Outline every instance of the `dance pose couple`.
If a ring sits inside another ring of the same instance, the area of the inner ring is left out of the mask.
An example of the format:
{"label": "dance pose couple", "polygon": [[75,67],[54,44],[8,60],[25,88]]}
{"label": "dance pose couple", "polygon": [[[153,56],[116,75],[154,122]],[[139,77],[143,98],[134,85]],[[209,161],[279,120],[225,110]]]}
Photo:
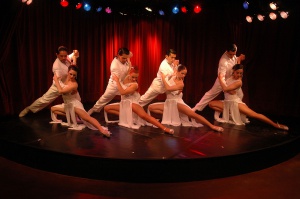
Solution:
{"label": "dance pose couple", "polygon": [[[66,76],[66,67],[70,66],[70,62],[68,58],[66,49],[60,50],[58,48],[57,59],[52,66],[59,65],[64,74],[59,74],[53,70],[55,74],[53,78],[54,82],[48,92],[42,97],[37,100],[30,106],[25,108],[19,115],[21,117],[25,116],[29,111],[36,112],[40,110],[49,104],[58,96],[62,93],[64,101],[73,104],[72,108],[78,116],[86,122],[91,124],[104,135],[109,137],[110,133],[107,129],[102,127],[96,119],[90,116],[93,112],[100,112],[105,105],[104,110],[108,113],[115,114],[120,116],[120,125],[131,127],[138,125],[138,118],[140,118],[142,123],[146,121],[161,129],[166,133],[173,134],[175,130],[165,127],[163,124],[173,125],[188,124],[195,126],[195,122],[187,121],[190,117],[198,122],[196,125],[200,123],[207,126],[216,131],[223,132],[223,128],[212,124],[203,117],[194,111],[202,111],[207,104],[215,110],[215,119],[220,122],[230,122],[238,125],[248,122],[245,116],[256,118],[273,126],[280,129],[288,130],[287,126],[275,123],[266,117],[253,111],[242,102],[243,93],[241,88],[242,84],[241,74],[243,73],[243,66],[239,63],[246,58],[243,54],[236,58],[237,48],[235,44],[231,44],[226,50],[219,61],[218,76],[213,87],[206,93],[196,106],[192,109],[182,101],[182,92],[184,85],[183,80],[187,73],[187,68],[176,60],[176,51],[172,49],[168,50],[160,66],[156,77],[144,95],[140,96],[137,90],[138,86],[137,82],[138,72],[138,68],[131,66],[130,58],[133,54],[126,48],[120,48],[117,55],[113,60],[110,67],[111,75],[105,92],[95,104],[87,113],[83,107],[77,89],[78,86],[75,77],[78,71],[76,67],[71,65]],[[149,114],[146,113],[143,107],[151,102],[157,95],[166,92],[167,98],[164,103],[156,103],[148,105],[148,113],[154,112],[155,113],[163,114],[162,124]],[[65,107],[52,107],[52,113],[59,114],[65,114]],[[121,95],[121,102],[118,104],[112,104],[106,105],[117,95]],[[212,101],[223,90],[225,94],[225,101]],[[219,118],[220,112],[223,112],[223,119]],[[176,110],[175,114],[169,110]],[[231,121],[229,118],[229,112],[231,116]],[[52,93],[50,98],[48,93]]]}

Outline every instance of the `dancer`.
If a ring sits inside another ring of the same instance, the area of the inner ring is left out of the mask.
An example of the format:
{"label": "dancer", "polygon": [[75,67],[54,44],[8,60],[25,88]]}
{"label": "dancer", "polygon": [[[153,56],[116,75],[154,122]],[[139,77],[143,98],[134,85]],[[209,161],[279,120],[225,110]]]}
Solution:
{"label": "dancer", "polygon": [[[73,50],[72,54],[68,55],[68,51],[66,47],[62,46],[59,46],[56,53],[57,58],[53,64],[53,69],[52,67],[53,73],[57,75],[56,76],[60,77],[62,81],[65,81],[67,77],[68,71],[68,67],[72,62],[73,58],[78,57],[79,57],[79,53],[78,50]],[[41,110],[47,106],[57,98],[60,94],[54,81],[53,82],[53,83],[46,93],[41,97],[36,100],[29,106],[20,112],[19,117],[23,117],[31,111],[31,112],[35,113]],[[80,98],[79,94],[75,91],[73,94],[77,95],[78,99],[80,99]]]}
{"label": "dancer", "polygon": [[165,91],[164,85],[161,79],[161,72],[166,76],[170,76],[174,74],[174,70],[179,63],[179,61],[174,59],[176,58],[176,51],[172,49],[169,49],[166,53],[165,58],[161,63],[158,71],[157,76],[152,82],[151,86],[148,89],[144,95],[142,95],[139,101],[139,104],[143,107],[151,102],[154,98],[160,94],[165,93],[166,89]]}
{"label": "dancer", "polygon": [[126,48],[120,48],[118,51],[117,55],[113,60],[111,64],[110,69],[111,75],[106,89],[105,92],[88,112],[89,116],[95,112],[100,112],[103,107],[113,99],[116,95],[120,95],[119,91],[118,90],[116,82],[114,82],[113,77],[112,79],[113,75],[117,76],[121,82],[122,82],[127,75],[129,70],[130,70],[131,66],[130,58],[132,57],[132,53]]}
{"label": "dancer", "polygon": [[[125,122],[121,121],[124,120],[120,117],[120,125],[127,122],[127,124],[123,124],[126,126],[131,127],[128,123],[134,123],[133,119],[131,116],[132,111],[134,113],[142,119],[145,120],[150,123],[161,129],[166,133],[170,134],[174,134],[174,130],[166,127],[159,122],[157,120],[146,113],[142,106],[139,105],[138,101],[140,97],[140,95],[137,90],[138,89],[138,85],[137,81],[139,73],[137,67],[132,67],[129,73],[125,78],[123,82],[121,84],[119,78],[115,75],[111,76],[116,83],[119,91],[121,95],[121,103],[116,105],[115,104],[105,105],[104,110],[108,113],[123,116]],[[126,105],[122,107],[122,101],[130,101],[129,105],[126,106]]]}
{"label": "dancer", "polygon": [[[225,82],[225,80],[229,78],[232,73],[232,68],[235,64],[240,63],[245,59],[245,55],[241,54],[238,58],[236,55],[237,51],[237,46],[234,44],[230,44],[226,49],[226,50],[219,60],[218,73],[218,77],[219,75],[220,73],[223,77],[223,79],[219,80],[219,78],[217,77],[213,86],[210,90],[206,92],[204,96],[201,99],[195,106],[192,111],[197,111],[195,110],[201,111],[207,106],[209,102],[219,95],[222,91],[222,87],[220,85],[220,81],[221,81]],[[242,99],[243,97],[243,93],[241,89],[238,94],[238,96]],[[220,112],[216,111],[214,116],[215,118],[219,118]]]}
{"label": "dancer", "polygon": [[[261,114],[257,113],[249,108],[246,104],[242,102],[241,98],[237,94],[242,87],[243,65],[239,64],[233,65],[233,72],[230,78],[226,79],[226,83],[220,80],[224,78],[222,74],[219,74],[220,84],[224,92],[225,97],[224,101],[218,100],[211,101],[209,104],[209,107],[215,110],[223,113],[223,119],[219,120],[221,122],[226,122],[233,123],[237,125],[241,125],[245,124],[245,120],[241,114],[254,118],[271,125],[276,128],[283,130],[288,130],[288,127],[282,124],[279,124],[274,122],[265,116]],[[229,117],[229,112],[232,119],[231,121]],[[229,92],[233,90],[235,92]]]}
{"label": "dancer", "polygon": [[[109,137],[110,137],[110,132],[102,127],[98,121],[94,118],[89,115],[85,110],[82,104],[76,97],[76,96],[71,94],[72,92],[77,91],[78,85],[76,79],[78,72],[78,67],[74,65],[70,65],[72,66],[69,66],[67,78],[63,83],[61,80],[62,79],[55,74],[54,73],[53,79],[55,83],[57,86],[58,92],[63,95],[62,96],[64,101],[64,106],[65,106],[71,103],[74,108],[75,113],[83,120],[91,124],[101,132],[104,136]],[[64,115],[65,111],[64,107],[58,107],[54,106],[50,109],[55,113]]]}
{"label": "dancer", "polygon": [[178,65],[177,71],[175,76],[171,77],[171,79],[164,77],[166,76],[162,73],[161,72],[162,80],[167,91],[167,100],[177,101],[174,103],[154,104],[150,104],[147,109],[151,112],[157,113],[159,114],[163,114],[163,120],[170,121],[173,119],[168,119],[174,117],[173,112],[174,115],[174,111],[168,112],[167,114],[166,110],[166,109],[171,110],[177,109],[179,113],[177,113],[176,117],[180,113],[187,115],[190,118],[192,118],[204,125],[205,125],[216,131],[221,132],[225,131],[222,127],[216,126],[210,123],[210,122],[200,115],[196,113],[187,105],[186,105],[182,99],[182,92],[184,85],[183,80],[187,73],[187,68],[183,65],[179,64],[181,65]]}

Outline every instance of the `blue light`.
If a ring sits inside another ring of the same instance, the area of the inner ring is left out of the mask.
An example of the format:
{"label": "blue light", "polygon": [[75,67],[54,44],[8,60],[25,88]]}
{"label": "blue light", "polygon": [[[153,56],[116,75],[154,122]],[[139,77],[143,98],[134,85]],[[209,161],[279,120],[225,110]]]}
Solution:
{"label": "blue light", "polygon": [[159,10],[159,14],[162,15],[164,15],[164,11],[163,10]]}
{"label": "blue light", "polygon": [[100,5],[97,9],[96,7],[96,11],[99,12],[103,9],[102,8]]}
{"label": "blue light", "polygon": [[173,13],[176,14],[179,12],[179,9],[176,5],[172,10]]}
{"label": "blue light", "polygon": [[87,2],[84,6],[84,10],[86,11],[90,11],[91,9],[91,7]]}
{"label": "blue light", "polygon": [[249,6],[249,4],[246,0],[243,4],[244,9],[246,9],[247,10]]}

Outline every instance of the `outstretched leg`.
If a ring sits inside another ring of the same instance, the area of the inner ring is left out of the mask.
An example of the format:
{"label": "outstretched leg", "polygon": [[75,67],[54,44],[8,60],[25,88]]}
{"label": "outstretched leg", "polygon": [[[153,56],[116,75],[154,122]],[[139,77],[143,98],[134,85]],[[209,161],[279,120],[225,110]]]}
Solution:
{"label": "outstretched leg", "polygon": [[151,123],[161,129],[165,131],[164,132],[171,134],[174,134],[174,130],[166,127],[159,122],[153,117],[147,114],[144,109],[140,105],[133,103],[132,104],[132,108],[133,112],[137,114],[138,116],[144,120],[145,120],[150,123]]}

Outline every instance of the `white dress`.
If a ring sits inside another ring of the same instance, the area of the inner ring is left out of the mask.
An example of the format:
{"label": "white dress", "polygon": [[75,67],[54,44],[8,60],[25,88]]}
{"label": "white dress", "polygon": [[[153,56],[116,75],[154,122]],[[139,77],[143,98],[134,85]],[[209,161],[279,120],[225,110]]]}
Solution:
{"label": "white dress", "polygon": [[[164,103],[164,108],[162,120],[162,124],[164,124],[176,126],[181,126],[179,125],[186,126],[190,126],[199,127],[203,126],[202,124],[198,123],[193,119],[190,121],[187,115],[184,114],[179,112],[178,109],[177,104],[179,103],[184,105],[191,109],[183,100],[182,98],[183,94],[182,92],[174,91],[171,92],[169,91],[166,92],[167,98]],[[169,80],[166,82],[171,86],[175,85],[174,78],[177,78],[174,76]]]}
{"label": "white dress", "polygon": [[[52,122],[49,123],[61,123],[62,125],[69,126],[71,129],[76,130],[82,130],[86,126],[91,129],[94,130],[98,130],[98,129],[88,122],[83,120],[81,121],[85,124],[83,125],[78,125],[77,122],[74,109],[75,107],[81,109],[86,112],[84,108],[78,93],[77,91],[77,94],[70,94],[72,93],[63,94],[62,96],[64,103],[55,106],[63,108],[65,110],[68,123],[65,123],[60,120],[57,119],[55,114],[52,111],[51,114]],[[62,87],[63,88],[69,86],[60,82],[60,84]]]}
{"label": "white dress", "polygon": [[[136,114],[132,111],[132,103],[136,104],[140,106],[139,103],[140,96],[139,92],[135,91],[134,93],[125,95],[121,95],[120,109],[119,114],[119,124],[120,126],[124,126],[130,128],[137,129],[141,126],[143,126],[147,123],[143,120]],[[131,83],[125,84],[125,85],[121,83],[122,86],[124,90],[133,84],[137,84],[138,87],[138,84],[136,83]]]}
{"label": "white dress", "polygon": [[[223,121],[220,122],[224,122],[231,123],[238,125],[244,125],[244,124],[249,122],[245,115],[240,113],[238,106],[240,103],[244,104],[241,99],[237,94],[238,93],[240,92],[241,88],[240,86],[239,88],[235,89],[236,93],[236,94],[233,94],[233,95],[226,92],[224,94],[225,97],[224,102],[223,116],[222,117]],[[231,77],[230,78],[226,80],[226,84],[229,85],[237,81],[241,81],[240,80],[236,80]]]}

